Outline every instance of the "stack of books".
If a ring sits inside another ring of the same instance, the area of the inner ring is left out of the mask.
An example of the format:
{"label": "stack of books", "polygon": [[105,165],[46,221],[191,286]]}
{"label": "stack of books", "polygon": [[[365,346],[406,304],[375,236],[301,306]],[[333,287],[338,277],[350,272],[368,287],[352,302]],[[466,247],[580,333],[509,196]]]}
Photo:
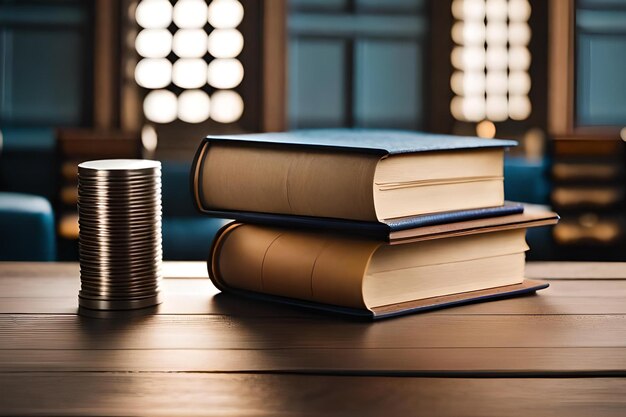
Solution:
{"label": "stack of books", "polygon": [[558,216],[552,212],[525,209],[521,204],[504,202],[503,163],[505,149],[517,142],[399,131],[330,129],[280,133],[207,137],[198,149],[191,172],[192,193],[197,209],[208,215],[236,220],[219,231],[212,245],[208,262],[210,278],[219,289],[240,295],[372,318],[379,318],[532,292],[547,287],[545,283],[524,278],[526,228],[557,223]]}

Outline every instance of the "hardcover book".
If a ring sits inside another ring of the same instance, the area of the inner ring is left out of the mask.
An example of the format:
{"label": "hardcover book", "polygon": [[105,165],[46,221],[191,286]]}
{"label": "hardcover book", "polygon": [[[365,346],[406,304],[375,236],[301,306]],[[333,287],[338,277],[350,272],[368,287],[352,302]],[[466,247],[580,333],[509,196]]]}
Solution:
{"label": "hardcover book", "polygon": [[412,235],[392,244],[376,239],[312,230],[298,230],[238,223],[231,223],[220,230],[213,244],[208,262],[209,276],[218,289],[240,295],[375,319],[448,306],[531,292],[547,287],[546,283],[524,279],[525,252],[528,248],[525,242],[525,230],[529,227],[556,223],[558,216],[549,212],[537,212],[490,219],[486,219],[413,229]]}
{"label": "hardcover book", "polygon": [[405,219],[421,215],[468,210],[492,210],[488,215],[510,214],[511,207],[504,208],[503,177],[503,154],[506,147],[515,146],[517,142],[400,131],[340,129],[328,129],[279,133],[207,137],[198,149],[191,172],[192,191],[196,206],[200,211],[214,216],[261,222],[277,218],[272,216],[337,219],[384,224],[390,230],[400,230],[394,225],[411,222]]}

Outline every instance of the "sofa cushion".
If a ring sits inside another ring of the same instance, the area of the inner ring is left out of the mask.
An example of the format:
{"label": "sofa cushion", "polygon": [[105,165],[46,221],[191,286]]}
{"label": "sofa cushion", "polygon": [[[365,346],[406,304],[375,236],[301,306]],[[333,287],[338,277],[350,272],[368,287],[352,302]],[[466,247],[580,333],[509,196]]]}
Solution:
{"label": "sofa cushion", "polygon": [[228,220],[218,219],[207,217],[164,217],[163,222],[163,256],[164,260],[197,260],[206,261],[208,257],[209,249],[217,231],[225,224],[229,222]]}
{"label": "sofa cushion", "polygon": [[7,261],[54,261],[56,254],[54,219],[53,213],[50,203],[43,197],[27,194],[0,192],[0,260]]}

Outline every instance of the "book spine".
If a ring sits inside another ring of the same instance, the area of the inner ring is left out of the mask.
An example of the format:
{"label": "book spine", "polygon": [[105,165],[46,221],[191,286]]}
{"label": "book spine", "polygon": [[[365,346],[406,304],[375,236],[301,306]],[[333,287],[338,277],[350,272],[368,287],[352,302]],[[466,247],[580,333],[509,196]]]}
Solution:
{"label": "book spine", "polygon": [[310,233],[235,223],[220,230],[211,251],[209,260],[210,276],[218,288],[232,287],[239,290],[250,291],[328,304],[361,309],[365,308],[362,292],[362,280],[371,256],[383,242],[372,240],[348,238],[336,234]]}
{"label": "book spine", "polygon": [[273,147],[268,145],[244,146],[239,143],[226,143],[205,139],[194,160],[191,175],[191,190],[195,205],[203,213],[213,210],[239,212],[256,212],[298,216],[323,217],[364,221],[377,221],[373,194],[371,190],[376,167],[380,159],[378,155],[329,151],[313,153],[290,147]]}
{"label": "book spine", "polygon": [[189,177],[190,183],[189,181],[190,192],[195,208],[202,214],[206,213],[206,211],[202,205],[199,197],[201,164],[202,164],[204,154],[208,145],[208,139],[203,139],[195,153],[192,162]]}

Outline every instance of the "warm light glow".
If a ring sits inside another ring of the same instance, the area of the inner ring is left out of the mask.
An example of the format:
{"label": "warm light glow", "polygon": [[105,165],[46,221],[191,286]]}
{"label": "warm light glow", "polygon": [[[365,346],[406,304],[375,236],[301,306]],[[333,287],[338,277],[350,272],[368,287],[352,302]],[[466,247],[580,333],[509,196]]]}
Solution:
{"label": "warm light glow", "polygon": [[143,107],[144,113],[147,119],[156,123],[169,123],[175,120],[177,115],[177,100],[175,94],[167,90],[155,90],[147,94],[144,100]]}
{"label": "warm light glow", "polygon": [[450,111],[454,118],[458,120],[464,120],[464,116],[462,110],[462,101],[463,101],[462,97],[458,96],[454,96],[451,101],[450,104]]}
{"label": "warm light glow", "polygon": [[487,72],[486,77],[486,88],[487,94],[502,95],[506,95],[508,87],[508,79],[507,75],[506,70],[501,71],[491,71]]}
{"label": "warm light glow", "polygon": [[530,3],[526,0],[509,0],[508,5],[508,16],[510,21],[519,22],[527,22],[531,14],[531,8]]}
{"label": "warm light glow", "polygon": [[234,58],[240,54],[244,45],[244,39],[242,33],[235,29],[214,29],[208,37],[208,50],[209,54],[216,58]]}
{"label": "warm light glow", "polygon": [[166,87],[171,83],[172,71],[172,65],[167,59],[161,58],[157,59],[147,58],[140,60],[135,69],[135,79],[137,84],[145,88],[154,89]]}
{"label": "warm light glow", "polygon": [[487,70],[507,70],[507,60],[508,56],[506,46],[489,46],[486,51],[486,64]]}
{"label": "warm light glow", "polygon": [[215,59],[208,65],[208,74],[207,78],[210,85],[216,88],[224,89],[233,88],[240,84],[244,75],[244,70],[242,64],[236,59]]}
{"label": "warm light glow", "polygon": [[506,21],[507,19],[508,9],[507,0],[486,0],[485,11],[486,16],[488,20],[497,20]]}
{"label": "warm light glow", "polygon": [[493,121],[503,121],[508,118],[507,99],[506,95],[488,95],[486,101],[486,105],[485,110],[486,118]]}
{"label": "warm light glow", "polygon": [[469,22],[456,22],[452,28],[452,38],[457,44],[470,46],[475,45],[482,46],[485,41],[485,24],[480,22],[467,21]]}
{"label": "warm light glow", "polygon": [[464,32],[465,23],[461,21],[457,21],[459,22],[454,23],[451,30],[451,36],[454,42],[459,45],[465,45],[466,43]]}
{"label": "warm light glow", "polygon": [[207,65],[203,59],[179,59],[174,63],[172,77],[173,83],[182,88],[188,89],[201,87],[206,84]]}
{"label": "warm light glow", "polygon": [[[124,68],[126,76],[134,76],[138,85],[149,90],[144,99],[143,108],[146,119],[155,123],[169,123],[177,119],[189,123],[200,123],[211,118],[220,123],[233,123],[243,115],[244,103],[239,93],[231,90],[242,83],[245,69],[237,58],[244,48],[244,37],[237,27],[243,21],[245,7],[237,0],[136,0],[137,8],[129,7],[129,19],[134,12],[136,23],[143,29],[129,38],[124,38],[123,46],[134,47],[142,59],[135,65],[132,59]],[[157,140],[155,127],[146,124],[141,131],[142,143],[147,150],[154,150]],[[217,90],[211,98],[205,90],[208,84]]]}
{"label": "warm light glow", "polygon": [[173,38],[173,51],[179,58],[198,58],[202,57],[206,54],[207,44],[207,35],[203,29],[181,29],[176,31]]}
{"label": "warm light glow", "polygon": [[530,40],[531,36],[531,30],[529,26],[526,22],[511,22],[508,27],[508,32],[509,44],[517,46],[524,46],[528,44]]}
{"label": "warm light glow", "polygon": [[531,111],[531,104],[528,96],[524,95],[511,95],[509,98],[509,106],[508,110],[510,118],[514,120],[524,120],[530,115]]}
{"label": "warm light glow", "polygon": [[506,46],[507,42],[507,34],[508,30],[507,26],[506,21],[498,21],[492,22],[490,21],[486,27],[486,35],[485,37],[487,42],[490,47],[495,46]]}
{"label": "warm light glow", "polygon": [[460,46],[456,46],[452,49],[450,59],[452,64],[454,68],[461,70],[465,70],[464,53],[465,48]]}
{"label": "warm light glow", "polygon": [[168,56],[171,51],[172,43],[172,34],[166,29],[143,29],[137,36],[135,40],[135,49],[140,56],[148,58],[164,58]]}
{"label": "warm light glow", "polygon": [[463,99],[463,113],[466,120],[471,121],[477,121],[483,119],[485,114],[485,101],[483,96],[468,96]]}
{"label": "warm light glow", "polygon": [[215,28],[234,28],[238,26],[243,19],[244,11],[243,6],[236,0],[213,0],[210,4],[208,10],[208,23]]}
{"label": "warm light glow", "polygon": [[508,77],[508,89],[510,94],[517,95],[526,95],[529,93],[531,86],[531,80],[529,74],[525,71],[511,71]]}
{"label": "warm light glow", "polygon": [[74,213],[65,214],[60,217],[58,227],[58,232],[59,236],[70,239],[77,239],[79,235],[79,230],[78,213],[74,212]]}
{"label": "warm light glow", "polygon": [[472,20],[475,21],[482,21],[485,16],[485,4],[483,0],[454,0],[452,4],[452,13],[455,18],[459,20],[463,20],[468,21]]}
{"label": "warm light glow", "polygon": [[184,29],[202,28],[206,23],[208,13],[206,3],[202,0],[178,0],[175,5],[173,11],[173,21],[179,28]]}
{"label": "warm light glow", "polygon": [[531,87],[531,80],[528,72],[531,62],[531,57],[528,47],[531,37],[531,31],[528,21],[531,11],[529,0],[453,0],[451,4],[452,14],[456,20],[451,27],[451,37],[455,44],[450,57],[451,64],[456,69],[450,77],[450,86],[455,95],[450,104],[450,111],[457,120],[472,121],[503,121],[508,119],[521,120],[528,118],[531,111],[531,104],[528,97]]}
{"label": "warm light glow", "polygon": [[485,63],[485,50],[481,47],[476,46],[474,47],[454,47],[451,54],[451,62],[455,68],[463,70],[483,70]]}
{"label": "warm light glow", "polygon": [[210,100],[208,94],[201,90],[186,90],[178,97],[178,118],[183,121],[190,123],[199,123],[208,119],[210,112]]}
{"label": "warm light glow", "polygon": [[546,138],[544,131],[540,128],[536,127],[528,129],[523,137],[524,149],[526,158],[530,160],[539,161],[543,160],[545,149]]}
{"label": "warm light glow", "polygon": [[451,113],[459,120],[474,121],[478,121],[483,119],[485,115],[485,104],[483,96],[476,96],[462,97],[456,96],[451,102]]}
{"label": "warm light glow", "polygon": [[244,107],[244,103],[240,95],[233,91],[226,90],[224,91],[218,91],[213,94],[211,98],[211,110],[210,115],[211,119],[221,123],[231,123],[237,121],[243,113]]}
{"label": "warm light glow", "polygon": [[150,152],[154,152],[156,150],[158,143],[158,136],[156,131],[154,127],[150,125],[145,125],[142,129],[141,134],[141,138],[142,144],[145,149]]}
{"label": "warm light glow", "polygon": [[469,95],[483,95],[485,91],[485,77],[484,72],[475,71],[469,72],[456,71],[451,78],[451,89],[457,94],[462,96]]}
{"label": "warm light glow", "polygon": [[136,21],[142,28],[155,29],[166,28],[171,24],[172,18],[172,6],[170,2],[166,0],[142,0],[137,6],[135,16]]}
{"label": "warm light glow", "polygon": [[457,95],[464,95],[465,91],[464,90],[464,72],[462,71],[455,71],[452,75],[450,81],[450,86],[453,92]]}
{"label": "warm light glow", "polygon": [[626,142],[626,127],[623,127],[620,131],[620,138],[624,141]]}
{"label": "warm light glow", "polygon": [[530,65],[531,59],[530,53],[526,47],[515,46],[510,48],[508,53],[509,65],[510,70],[528,70]]}
{"label": "warm light glow", "polygon": [[478,137],[491,139],[495,137],[496,133],[496,128],[493,122],[485,120],[477,124],[476,129],[476,133]]}

